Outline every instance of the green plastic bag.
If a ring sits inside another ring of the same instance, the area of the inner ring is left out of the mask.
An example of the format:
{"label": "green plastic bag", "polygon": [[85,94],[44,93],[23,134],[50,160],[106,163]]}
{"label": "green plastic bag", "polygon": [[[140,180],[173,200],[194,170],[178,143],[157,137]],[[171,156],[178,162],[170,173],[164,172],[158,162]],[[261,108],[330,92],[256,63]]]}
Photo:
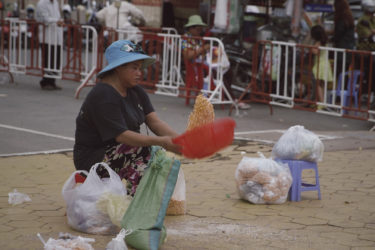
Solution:
{"label": "green plastic bag", "polygon": [[127,230],[132,230],[132,233],[126,236],[125,240],[127,244],[137,249],[158,249],[164,241],[166,237],[166,230],[163,224],[169,202],[175,187],[180,167],[180,161],[167,157],[165,151],[159,147],[152,147],[151,157],[148,167],[137,188],[135,195],[122,220],[121,226]]}

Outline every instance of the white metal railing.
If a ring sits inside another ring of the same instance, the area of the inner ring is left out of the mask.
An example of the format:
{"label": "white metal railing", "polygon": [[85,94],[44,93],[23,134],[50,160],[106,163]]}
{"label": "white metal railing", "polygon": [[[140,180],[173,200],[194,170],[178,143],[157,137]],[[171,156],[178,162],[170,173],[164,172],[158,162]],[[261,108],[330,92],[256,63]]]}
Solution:
{"label": "white metal railing", "polygon": [[[318,47],[278,41],[259,41],[256,53],[260,52],[257,61],[252,63],[259,68],[255,81],[252,82],[256,84],[254,93],[270,97],[269,104],[291,108],[295,108],[299,106],[313,106],[317,107],[316,112],[337,116],[349,116],[371,121],[375,122],[375,110],[367,103],[361,105],[361,100],[367,94],[369,99],[372,94],[364,84],[365,80],[372,74],[372,81],[375,81],[375,73],[371,70],[365,70],[363,65],[375,63],[375,52],[348,50],[338,48],[324,47]],[[373,85],[371,91],[375,91]],[[373,83],[368,82],[369,86]]]}
{"label": "white metal railing", "polygon": [[81,73],[82,79],[80,85],[76,88],[75,97],[78,98],[80,92],[85,86],[90,85],[94,85],[96,77],[95,76],[97,70],[98,62],[97,64],[98,52],[98,36],[96,30],[91,26],[83,25],[82,28],[86,39],[84,41],[84,52],[82,56],[84,59],[84,69]]}
{"label": "white metal railing", "polygon": [[9,71],[12,73],[19,73],[23,74],[26,73],[27,60],[28,56],[27,45],[27,36],[24,35],[27,29],[27,25],[26,21],[22,21],[17,18],[8,18],[5,20],[9,21],[9,25],[10,29],[9,34]]}
{"label": "white metal railing", "polygon": [[[97,31],[91,26],[84,25],[80,26],[81,36],[74,37],[73,39],[82,38],[82,40],[77,42],[83,49],[78,52],[76,51],[64,50],[64,40],[66,34],[63,32],[63,28],[55,24],[43,25],[45,24],[36,24],[38,34],[33,34],[30,38],[29,31],[30,25],[27,21],[16,18],[9,18],[10,31],[9,44],[9,70],[11,73],[26,74],[27,69],[42,69],[46,77],[61,79],[63,78],[63,68],[68,62],[68,54],[72,57],[78,57],[79,65],[75,70],[84,79],[95,71],[97,67]],[[43,65],[43,53],[48,53],[49,56],[44,59],[48,60]],[[34,47],[30,45],[33,42]],[[45,46],[43,48],[39,45]]]}
{"label": "white metal railing", "polygon": [[[204,86],[200,91],[207,96],[210,102],[214,104],[235,104],[235,103],[224,84],[223,77],[225,71],[229,69],[229,61],[226,55],[224,47],[220,39],[210,37],[203,37],[203,40],[210,44],[210,49],[206,55],[204,64],[207,66],[207,71],[204,80]],[[187,87],[181,73],[182,58],[181,47],[183,36],[172,34],[164,34],[160,33],[159,36],[163,37],[162,73],[161,79],[157,85],[157,89],[156,93],[159,94],[175,96],[179,96],[181,91],[181,86]]]}
{"label": "white metal railing", "polygon": [[179,88],[184,85],[184,81],[181,74],[181,36],[174,34],[166,34],[160,33],[159,36],[163,37],[163,43],[162,66],[162,72],[161,79],[157,85],[157,89],[156,93],[161,94],[173,96],[178,96],[180,92]]}

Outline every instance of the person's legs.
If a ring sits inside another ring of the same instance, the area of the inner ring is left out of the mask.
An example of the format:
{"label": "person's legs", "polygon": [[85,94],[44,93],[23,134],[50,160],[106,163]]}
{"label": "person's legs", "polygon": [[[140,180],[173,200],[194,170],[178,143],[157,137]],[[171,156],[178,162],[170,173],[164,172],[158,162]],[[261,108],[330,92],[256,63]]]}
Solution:
{"label": "person's legs", "polygon": [[[317,101],[320,102],[324,102],[323,84],[323,81],[321,80],[317,80]],[[321,109],[324,107],[321,105],[317,105],[318,110],[319,109]]]}
{"label": "person's legs", "polygon": [[[370,87],[368,88],[370,88],[369,92],[374,96],[372,100],[370,99],[371,103],[371,108],[374,108],[375,106],[375,56],[372,56],[372,67],[370,70],[370,64],[368,65],[369,69],[368,75],[368,79]],[[370,82],[371,79],[371,84]],[[370,98],[372,97],[368,97]]]}
{"label": "person's legs", "polygon": [[[56,68],[59,68],[60,62],[60,46],[56,46],[47,44],[45,43],[46,44],[42,44],[43,56],[44,63],[43,64],[44,68],[49,68],[54,69],[55,67],[55,53],[56,55]],[[42,89],[48,90],[52,90],[61,89],[61,87],[58,87],[55,82],[56,82],[56,79],[51,77],[46,77],[44,76],[40,82],[40,85]],[[52,72],[48,72],[48,69],[46,73],[53,74]],[[55,52],[55,48],[56,50],[57,48],[56,53]]]}
{"label": "person's legs", "polygon": [[[48,63],[49,57],[50,52],[49,54],[48,44],[45,43],[40,46],[42,46],[43,62],[43,66],[44,68],[48,68],[49,66],[49,61]],[[42,89],[52,89],[52,87],[55,83],[53,78],[45,77],[44,75],[40,82],[40,85]],[[52,61],[52,58],[51,59]]]}
{"label": "person's legs", "polygon": [[151,156],[151,151],[150,147],[136,147],[123,144],[118,144],[107,148],[105,154],[103,161],[107,163],[120,177],[121,179],[125,179],[127,182],[127,188],[128,194],[133,196],[140,181],[143,175],[148,163]]}

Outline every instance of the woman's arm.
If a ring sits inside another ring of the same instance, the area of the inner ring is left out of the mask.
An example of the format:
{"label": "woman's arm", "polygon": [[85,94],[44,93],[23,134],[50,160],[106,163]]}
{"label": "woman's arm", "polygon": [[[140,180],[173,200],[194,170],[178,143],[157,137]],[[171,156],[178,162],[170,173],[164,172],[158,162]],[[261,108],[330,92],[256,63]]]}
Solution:
{"label": "woman's arm", "polygon": [[139,133],[128,130],[126,130],[115,138],[117,143],[123,143],[132,146],[148,146],[157,145],[162,147],[168,151],[170,151],[174,153],[180,154],[180,147],[172,142],[172,137],[168,136],[153,136],[143,135]]}
{"label": "woman's arm", "polygon": [[195,49],[189,48],[184,49],[182,53],[184,58],[189,59],[187,60],[192,60],[201,55],[205,55],[209,49],[209,44],[205,44],[205,45],[199,47]]}
{"label": "woman's arm", "polygon": [[179,135],[167,124],[167,123],[163,121],[157,116],[156,112],[150,112],[146,117],[146,122],[147,126],[151,129],[153,133],[159,136],[166,136],[175,137]]}
{"label": "woman's arm", "polygon": [[316,46],[316,48],[312,48],[312,53],[316,55],[317,53],[318,55],[319,49],[318,47],[321,46],[321,43],[318,41],[314,43],[314,46]]}

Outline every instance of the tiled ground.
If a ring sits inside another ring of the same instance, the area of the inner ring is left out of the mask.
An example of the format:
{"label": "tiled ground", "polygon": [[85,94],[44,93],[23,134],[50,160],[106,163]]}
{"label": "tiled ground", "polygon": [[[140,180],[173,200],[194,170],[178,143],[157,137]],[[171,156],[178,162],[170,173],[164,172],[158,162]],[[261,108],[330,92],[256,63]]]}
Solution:
{"label": "tiled ground", "polygon": [[[256,151],[261,151],[266,157],[270,156],[271,147],[253,142],[248,142],[241,145],[233,145],[211,158],[197,161],[181,160],[187,186],[187,216],[167,216],[165,222],[168,232],[168,239],[161,249],[371,249],[375,249],[375,177],[374,158],[375,150],[366,150],[326,152],[323,161],[319,163],[319,171],[322,195],[322,200],[317,200],[317,192],[303,192],[302,202],[289,202],[279,205],[256,205],[240,200],[235,187],[234,172],[245,151],[249,157],[258,157]],[[0,200],[0,249],[42,249],[42,244],[36,235],[39,231],[46,240],[50,237],[57,238],[59,232],[68,232],[72,234],[95,238],[94,249],[103,249],[113,236],[93,236],[74,231],[67,226],[66,222],[64,202],[61,195],[62,185],[74,169],[71,154],[53,154],[16,157],[8,157],[0,158],[1,173]],[[8,204],[8,195],[15,187],[20,192],[28,194],[31,198],[31,202],[13,206]],[[311,179],[312,173],[307,173],[306,178]]]}

